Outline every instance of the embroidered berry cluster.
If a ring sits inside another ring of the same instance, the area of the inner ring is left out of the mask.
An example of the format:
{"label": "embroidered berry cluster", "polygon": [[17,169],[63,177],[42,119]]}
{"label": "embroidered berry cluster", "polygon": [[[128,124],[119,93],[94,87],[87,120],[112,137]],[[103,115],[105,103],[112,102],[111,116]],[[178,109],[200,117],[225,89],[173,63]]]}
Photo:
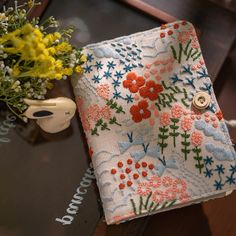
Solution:
{"label": "embroidered berry cluster", "polygon": [[126,162],[118,161],[117,163],[117,167],[112,168],[110,172],[114,176],[115,180],[119,183],[119,189],[122,190],[126,188],[124,187],[130,187],[137,184],[134,182],[140,182],[140,180],[146,179],[152,174],[153,174],[152,170],[154,169],[154,165],[152,163],[148,163],[144,161],[135,163],[132,159],[128,159]]}

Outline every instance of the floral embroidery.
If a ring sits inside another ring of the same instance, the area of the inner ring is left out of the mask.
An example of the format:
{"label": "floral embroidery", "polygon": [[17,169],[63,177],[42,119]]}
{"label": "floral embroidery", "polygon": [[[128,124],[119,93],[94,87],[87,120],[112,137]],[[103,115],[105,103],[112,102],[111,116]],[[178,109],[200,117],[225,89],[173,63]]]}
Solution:
{"label": "floral embroidery", "polygon": [[97,85],[96,91],[97,89],[97,94],[102,98],[106,100],[109,98],[109,84],[102,84],[98,86]]}
{"label": "floral embroidery", "polygon": [[180,118],[182,116],[183,110],[181,106],[177,104],[175,104],[171,109],[171,113],[173,118]]}
{"label": "floral embroidery", "polygon": [[159,187],[161,184],[161,178],[157,176],[152,176],[149,183],[151,184],[149,185],[156,188]]}
{"label": "floral embroidery", "polygon": [[141,88],[140,88],[139,92],[141,96],[145,98],[149,98],[152,101],[156,100],[158,97],[159,93],[163,91],[163,86],[159,84],[155,83],[156,82],[149,80],[151,81],[147,81],[145,86]]}
{"label": "floral embroidery", "polygon": [[168,187],[170,187],[171,186],[173,181],[171,177],[167,176],[165,176],[162,181],[163,185],[163,186]]}
{"label": "floral embroidery", "polygon": [[109,106],[105,106],[100,109],[101,117],[105,119],[110,119],[112,115],[111,112],[110,107]]}
{"label": "floral embroidery", "polygon": [[147,101],[143,100],[141,101],[136,105],[133,105],[130,109],[130,113],[132,114],[132,118],[134,121],[135,122],[139,122],[150,117],[151,115],[150,109],[149,111],[148,109],[148,105]]}
{"label": "floral embroidery", "polygon": [[167,112],[163,112],[162,114],[161,112],[160,119],[160,124],[163,126],[168,126],[170,123],[170,114]]}
{"label": "floral embroidery", "polygon": [[162,191],[158,190],[156,190],[152,195],[152,200],[156,203],[162,203],[164,200],[165,195],[164,194]]}
{"label": "floral embroidery", "polygon": [[145,84],[144,78],[142,76],[138,76],[133,72],[129,72],[131,73],[128,73],[126,77],[127,79],[123,81],[123,85],[124,87],[129,89],[130,91],[130,92],[134,93],[138,92],[139,88]]}
{"label": "floral embroidery", "polygon": [[[94,156],[97,167],[98,179],[104,187],[109,185],[110,191],[103,191],[102,196],[105,208],[110,207],[109,211],[105,211],[109,219],[125,219],[118,215],[119,204],[131,204],[133,211],[128,210],[126,216],[132,216],[151,213],[178,204],[189,202],[194,192],[188,185],[199,184],[203,178],[217,191],[236,184],[236,167],[231,161],[235,159],[226,130],[222,114],[213,96],[211,104],[204,110],[198,110],[191,104],[195,94],[200,91],[213,94],[212,85],[199,46],[197,36],[191,25],[185,21],[163,26],[155,38],[139,41],[139,36],[127,37],[109,42],[104,46],[90,48],[85,47],[89,54],[84,70],[85,77],[77,81],[76,89],[78,106],[82,123],[90,143],[97,143]],[[111,145],[103,145],[110,131]],[[178,156],[183,158],[185,169],[181,169]],[[191,176],[186,169],[190,169],[196,177],[191,183]],[[217,146],[224,142],[224,148]],[[118,151],[118,155],[114,154],[116,146]],[[185,176],[185,178],[175,178],[178,176]],[[98,157],[100,151],[105,152]],[[110,170],[105,168],[111,166]],[[182,171],[183,175],[178,174]]]}
{"label": "floral embroidery", "polygon": [[140,183],[137,189],[137,193],[142,196],[144,196],[148,195],[151,191],[151,189],[148,183]]}
{"label": "floral embroidery", "polygon": [[200,146],[202,144],[203,138],[202,134],[200,132],[194,131],[191,136],[191,143],[195,146],[192,150],[194,153],[195,154],[194,158],[197,162],[197,164],[195,164],[195,166],[199,171],[200,175],[202,172],[202,168],[203,170],[204,164],[202,162],[203,157],[199,154],[201,154],[201,149],[197,146]]}
{"label": "floral embroidery", "polygon": [[201,145],[203,138],[202,134],[200,132],[194,131],[196,132],[193,132],[191,137],[191,141],[194,146],[198,146]]}
{"label": "floral embroidery", "polygon": [[[180,202],[185,202],[189,201],[189,196],[187,192],[187,184],[184,180],[179,178],[175,179],[169,176],[160,177],[156,176],[152,176],[148,182],[140,182],[137,188],[137,192],[140,197],[138,203],[135,203],[134,199],[130,199],[132,205],[133,211],[135,215],[139,215],[144,213],[153,212],[159,209],[165,208],[166,207],[170,207],[175,204],[177,200],[182,201]],[[153,184],[154,179],[158,184]]]}

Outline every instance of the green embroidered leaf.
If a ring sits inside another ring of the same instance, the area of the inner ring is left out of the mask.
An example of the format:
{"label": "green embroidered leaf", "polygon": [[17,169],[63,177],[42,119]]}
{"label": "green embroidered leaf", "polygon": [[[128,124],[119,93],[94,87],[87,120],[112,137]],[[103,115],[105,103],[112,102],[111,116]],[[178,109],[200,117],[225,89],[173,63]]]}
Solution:
{"label": "green embroidered leaf", "polygon": [[180,127],[175,125],[170,125],[170,128],[176,130]]}
{"label": "green embroidered leaf", "polygon": [[168,132],[168,128],[163,127],[159,127],[159,130],[164,133]]}
{"label": "green embroidered leaf", "polygon": [[174,133],[170,132],[169,134],[174,137],[180,136],[179,135],[179,133],[178,132]]}
{"label": "green embroidered leaf", "polygon": [[95,128],[91,130],[91,135],[95,135],[99,136],[99,134],[97,132],[97,128],[95,126]]}
{"label": "green embroidered leaf", "polygon": [[170,120],[174,123],[178,123],[179,121],[179,119],[177,118],[171,118]]}
{"label": "green embroidered leaf", "polygon": [[167,139],[169,137],[167,135],[159,134],[158,137],[162,139]]}
{"label": "green embroidered leaf", "polygon": [[156,209],[157,211],[157,207],[158,208],[160,204],[158,202],[156,205],[152,210],[153,213]]}
{"label": "green embroidered leaf", "polygon": [[186,149],[181,149],[182,152],[188,154],[190,153],[190,150]]}
{"label": "green embroidered leaf", "polygon": [[193,48],[191,48],[188,53],[186,60],[188,60],[192,52]]}
{"label": "green embroidered leaf", "polygon": [[190,142],[188,142],[182,141],[181,144],[185,146],[190,146]]}
{"label": "green embroidered leaf", "polygon": [[189,138],[190,136],[190,134],[185,133],[187,134],[183,133],[180,135],[184,138]]}
{"label": "green embroidered leaf", "polygon": [[204,164],[195,164],[195,167],[199,169],[202,169],[204,166]]}

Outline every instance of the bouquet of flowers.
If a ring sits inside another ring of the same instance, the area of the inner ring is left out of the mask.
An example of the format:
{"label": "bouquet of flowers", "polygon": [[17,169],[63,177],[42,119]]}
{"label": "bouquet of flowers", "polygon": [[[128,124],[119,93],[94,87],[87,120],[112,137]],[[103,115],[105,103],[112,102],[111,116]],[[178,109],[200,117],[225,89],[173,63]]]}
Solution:
{"label": "bouquet of flowers", "polygon": [[[58,28],[58,24],[54,17],[50,17],[41,24],[38,18],[29,19],[29,15],[34,7],[40,4],[40,2],[37,3],[33,0],[31,0],[19,6],[15,0],[15,7],[4,8],[2,13],[0,13],[0,101],[4,102],[13,113],[24,120],[23,112],[27,109],[27,105],[24,101],[24,98],[35,99],[44,99],[47,91],[53,87],[53,80],[65,79],[74,72],[81,73],[82,69],[81,65],[86,61],[86,57],[81,53],[81,49],[72,46],[69,42],[73,29],[70,27],[66,29],[54,30]],[[50,28],[50,33],[46,32]]]}

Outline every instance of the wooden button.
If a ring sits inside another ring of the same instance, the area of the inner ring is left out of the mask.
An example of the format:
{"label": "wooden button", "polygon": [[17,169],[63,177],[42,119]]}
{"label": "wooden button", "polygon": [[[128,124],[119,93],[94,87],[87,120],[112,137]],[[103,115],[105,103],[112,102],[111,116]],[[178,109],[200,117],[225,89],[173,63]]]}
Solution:
{"label": "wooden button", "polygon": [[210,95],[208,93],[204,92],[198,92],[198,94],[197,92],[193,98],[193,101],[192,102],[195,108],[196,107],[198,109],[204,109],[208,107],[210,103],[211,99]]}

